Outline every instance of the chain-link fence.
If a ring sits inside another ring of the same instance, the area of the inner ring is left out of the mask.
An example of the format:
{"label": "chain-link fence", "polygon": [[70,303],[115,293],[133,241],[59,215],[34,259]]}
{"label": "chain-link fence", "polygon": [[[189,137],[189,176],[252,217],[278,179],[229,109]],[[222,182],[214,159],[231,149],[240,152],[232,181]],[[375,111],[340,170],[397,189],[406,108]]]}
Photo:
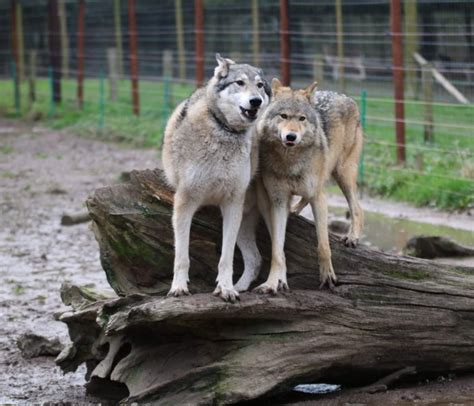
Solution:
{"label": "chain-link fence", "polygon": [[260,65],[269,77],[280,77],[298,87],[317,79],[320,88],[346,92],[360,103],[366,135],[366,144],[359,179],[369,190],[422,204],[430,204],[442,207],[465,208],[474,204],[474,56],[474,2],[458,0],[380,0],[273,0],[167,0],[158,2],[149,0],[13,0],[0,3],[0,113],[48,121],[50,125],[123,138],[134,142],[159,145],[166,119],[176,104],[188,95],[204,77],[209,79],[215,64],[214,53],[219,52],[238,61]]}

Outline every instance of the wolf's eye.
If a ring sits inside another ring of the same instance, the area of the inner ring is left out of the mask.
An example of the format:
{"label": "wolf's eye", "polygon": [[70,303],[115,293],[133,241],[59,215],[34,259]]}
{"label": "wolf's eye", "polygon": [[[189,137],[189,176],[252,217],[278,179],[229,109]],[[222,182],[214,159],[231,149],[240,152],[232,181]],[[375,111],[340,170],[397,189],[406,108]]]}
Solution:
{"label": "wolf's eye", "polygon": [[288,118],[287,114],[280,114],[280,116],[281,118],[287,120],[285,119],[289,119]]}
{"label": "wolf's eye", "polygon": [[264,84],[261,82],[260,81],[257,85],[258,88],[263,88]]}
{"label": "wolf's eye", "polygon": [[238,86],[244,86],[245,83],[243,82],[245,81],[239,80],[235,82]]}
{"label": "wolf's eye", "polygon": [[305,121],[306,119],[306,117],[304,116],[300,116],[299,119],[299,121]]}

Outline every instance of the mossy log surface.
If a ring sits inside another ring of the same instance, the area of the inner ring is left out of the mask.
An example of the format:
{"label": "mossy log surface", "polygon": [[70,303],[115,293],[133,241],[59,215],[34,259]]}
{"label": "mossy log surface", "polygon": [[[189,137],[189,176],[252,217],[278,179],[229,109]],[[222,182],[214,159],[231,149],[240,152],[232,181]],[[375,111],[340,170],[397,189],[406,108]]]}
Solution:
{"label": "mossy log surface", "polygon": [[[442,265],[426,260],[394,256],[362,247],[350,249],[331,236],[334,267],[340,281],[334,293],[319,290],[314,224],[298,216],[290,216],[287,230],[286,251],[290,292],[272,297],[245,292],[238,304],[228,304],[212,296],[220,247],[221,219],[216,209],[205,209],[196,214],[192,227],[190,252],[192,296],[180,298],[163,298],[171,283],[173,256],[173,234],[171,225],[172,191],[166,186],[161,171],[132,172],[130,182],[97,190],[87,202],[101,253],[101,260],[111,286],[122,297],[108,298],[65,285],[62,297],[74,309],[58,317],[69,326],[72,343],[56,360],[65,371],[74,370],[84,361],[88,366],[87,385],[90,392],[117,399],[128,397],[129,401],[158,401],[163,404],[193,404],[232,403],[254,399],[285,391],[299,383],[320,381],[364,385],[407,366],[414,366],[420,374],[436,374],[474,370],[474,269]],[[262,271],[263,277],[267,275],[270,250],[268,235],[262,224],[258,231],[259,246],[265,260]],[[237,257],[237,269],[242,267]]]}

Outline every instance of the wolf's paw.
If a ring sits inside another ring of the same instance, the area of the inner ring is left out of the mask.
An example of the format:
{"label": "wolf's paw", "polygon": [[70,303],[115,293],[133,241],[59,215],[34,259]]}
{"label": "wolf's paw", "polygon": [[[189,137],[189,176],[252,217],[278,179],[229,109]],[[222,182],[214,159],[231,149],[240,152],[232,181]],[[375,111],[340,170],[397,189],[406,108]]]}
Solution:
{"label": "wolf's paw", "polygon": [[341,241],[348,247],[355,248],[357,247],[359,240],[358,238],[348,235],[341,237]]}
{"label": "wolf's paw", "polygon": [[269,294],[276,295],[278,291],[278,285],[275,285],[267,283],[264,283],[260,285],[253,289],[253,293],[254,292],[258,294]]}
{"label": "wolf's paw", "polygon": [[187,287],[187,286],[183,287],[172,287],[169,292],[168,291],[167,297],[178,297],[188,295],[190,295],[190,293]]}
{"label": "wolf's paw", "polygon": [[223,287],[222,285],[218,285],[214,291],[212,295],[220,297],[223,300],[227,302],[235,303],[236,301],[240,301],[240,297],[238,292],[236,289],[232,288]]}
{"label": "wolf's paw", "polygon": [[282,280],[279,280],[278,285],[278,289],[279,291],[286,292],[290,291],[289,287],[287,282]]}
{"label": "wolf's paw", "polygon": [[330,266],[324,267],[320,266],[320,277],[321,283],[319,288],[322,289],[326,287],[333,293],[335,289],[335,285],[337,281],[337,278],[333,269],[331,265]]}

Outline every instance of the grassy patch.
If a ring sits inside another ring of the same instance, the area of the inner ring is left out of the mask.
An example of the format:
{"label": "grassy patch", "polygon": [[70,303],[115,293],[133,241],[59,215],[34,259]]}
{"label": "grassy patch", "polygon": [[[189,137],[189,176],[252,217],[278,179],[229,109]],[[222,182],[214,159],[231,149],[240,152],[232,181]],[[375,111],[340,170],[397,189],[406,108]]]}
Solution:
{"label": "grassy patch", "polygon": [[410,202],[419,206],[430,206],[447,209],[463,209],[474,206],[474,105],[437,105],[433,106],[434,126],[434,142],[424,143],[424,116],[423,105],[416,101],[406,101],[405,108],[406,130],[406,163],[403,167],[396,164],[396,155],[394,113],[394,102],[389,99],[375,101],[368,99],[367,107],[366,141],[364,151],[365,176],[364,183],[370,191],[376,194]]}
{"label": "grassy patch", "polygon": [[[364,184],[371,193],[409,202],[421,206],[427,205],[447,209],[463,209],[474,206],[474,105],[433,105],[434,127],[434,141],[426,144],[423,139],[424,110],[421,102],[407,100],[405,106],[407,163],[402,167],[396,166],[396,153],[393,99],[370,99],[370,93],[367,102],[367,122],[364,158]],[[41,120],[45,125],[58,129],[66,128],[78,134],[108,140],[119,140],[142,146],[160,146],[166,121],[173,108],[194,90],[194,85],[170,84],[168,95],[164,83],[157,81],[140,80],[140,117],[135,117],[132,112],[130,81],[119,81],[116,101],[109,100],[108,82],[105,86],[103,116],[101,120],[100,85],[99,79],[89,79],[84,82],[84,105],[82,110],[78,109],[76,101],[76,84],[74,80],[62,80],[63,103],[57,107],[50,104],[49,85],[47,79],[37,79],[37,101],[31,106],[27,105],[27,83],[21,85],[22,104],[19,116],[33,120]],[[18,117],[13,102],[13,87],[11,81],[3,80],[0,84],[0,111],[11,117]],[[11,153],[7,146],[2,148],[3,153]]]}
{"label": "grassy patch", "polygon": [[12,179],[16,177],[17,175],[14,173],[10,171],[3,171],[1,174],[2,177],[5,178]]}
{"label": "grassy patch", "polygon": [[[62,80],[62,104],[54,106],[50,101],[48,80],[42,79],[36,82],[37,101],[31,106],[27,104],[27,84],[21,84],[21,98],[22,102],[20,116],[31,120],[44,122],[48,126],[57,129],[67,128],[81,135],[97,137],[106,140],[120,140],[143,146],[160,146],[164,127],[169,115],[176,105],[185,98],[194,90],[194,86],[175,84],[170,85],[169,97],[165,97],[165,88],[162,82],[152,81],[141,81],[139,86],[140,96],[140,117],[134,116],[132,111],[130,82],[125,80],[118,83],[118,96],[116,101],[109,100],[107,85],[104,95],[103,121],[101,119],[100,86],[99,80],[89,79],[84,82],[84,104],[82,110],[77,107],[76,96],[76,84],[74,80]],[[7,116],[12,117],[18,116],[14,108],[12,83],[4,80],[0,82],[0,92],[2,96],[0,103],[0,110],[5,111]]]}
{"label": "grassy patch", "polygon": [[42,159],[46,159],[48,158],[48,154],[44,152],[38,152],[36,155],[37,158]]}
{"label": "grassy patch", "polygon": [[13,152],[14,150],[12,146],[8,145],[5,145],[0,147],[0,152],[4,154],[9,154]]}

